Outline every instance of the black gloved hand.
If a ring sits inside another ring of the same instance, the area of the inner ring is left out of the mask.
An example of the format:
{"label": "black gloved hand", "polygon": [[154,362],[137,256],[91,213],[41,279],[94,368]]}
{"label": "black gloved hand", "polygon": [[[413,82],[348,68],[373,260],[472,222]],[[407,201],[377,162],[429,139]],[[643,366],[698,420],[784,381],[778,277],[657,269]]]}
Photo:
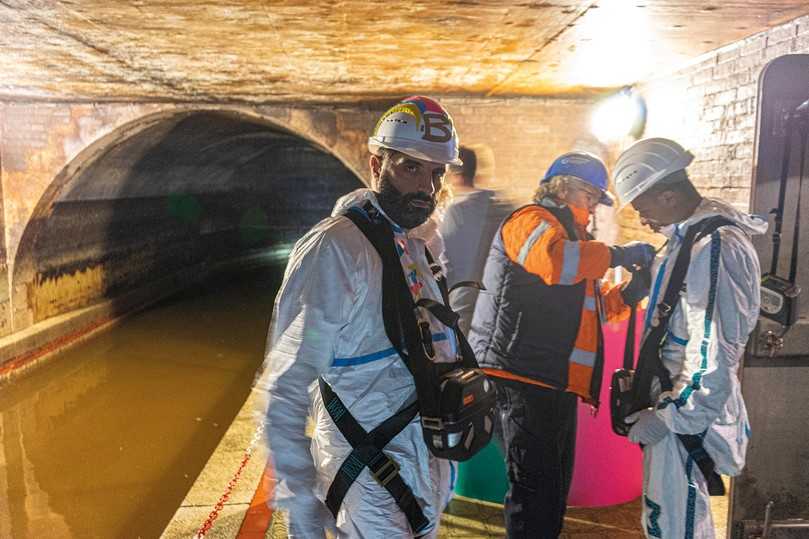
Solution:
{"label": "black gloved hand", "polygon": [[625,285],[621,291],[622,298],[626,305],[635,305],[641,300],[648,295],[651,283],[651,270],[647,267],[633,272],[631,280]]}
{"label": "black gloved hand", "polygon": [[614,246],[610,247],[611,257],[610,267],[622,266],[628,270],[633,271],[638,268],[645,268],[651,265],[655,255],[655,250],[653,246],[647,243],[641,242],[631,242],[621,246]]}

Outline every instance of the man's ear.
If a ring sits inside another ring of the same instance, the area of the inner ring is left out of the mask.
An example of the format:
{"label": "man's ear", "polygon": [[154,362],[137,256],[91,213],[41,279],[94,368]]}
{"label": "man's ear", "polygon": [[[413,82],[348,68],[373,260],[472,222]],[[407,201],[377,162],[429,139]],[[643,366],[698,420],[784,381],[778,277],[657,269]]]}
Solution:
{"label": "man's ear", "polygon": [[371,173],[372,186],[376,187],[381,172],[382,162],[382,157],[372,154],[371,154],[369,158],[369,166]]}

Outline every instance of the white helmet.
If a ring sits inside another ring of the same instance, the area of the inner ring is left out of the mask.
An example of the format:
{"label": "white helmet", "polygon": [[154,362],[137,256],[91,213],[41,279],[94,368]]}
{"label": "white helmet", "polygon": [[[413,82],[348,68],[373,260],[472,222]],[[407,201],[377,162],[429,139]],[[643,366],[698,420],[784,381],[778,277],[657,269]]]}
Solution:
{"label": "white helmet", "polygon": [[621,154],[614,168],[613,174],[615,189],[620,202],[621,208],[632,202],[635,198],[672,173],[685,169],[692,162],[694,156],[677,143],[669,139],[661,138],[648,138],[636,142]]}
{"label": "white helmet", "polygon": [[421,96],[412,96],[401,101],[386,111],[381,117],[368,140],[368,148],[371,153],[376,154],[379,148],[388,148],[422,160],[458,166],[462,165],[459,155],[458,138],[452,119],[446,110],[434,100]]}

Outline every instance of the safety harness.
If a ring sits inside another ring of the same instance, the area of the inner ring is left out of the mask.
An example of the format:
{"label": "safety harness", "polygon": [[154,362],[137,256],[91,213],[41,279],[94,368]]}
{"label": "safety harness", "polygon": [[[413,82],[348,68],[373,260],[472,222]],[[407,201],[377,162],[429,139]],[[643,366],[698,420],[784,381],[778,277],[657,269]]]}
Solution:
{"label": "safety harness", "polygon": [[[417,397],[371,431],[365,431],[321,376],[319,385],[325,407],[338,429],[353,449],[339,469],[327,493],[326,505],[335,517],[350,487],[366,466],[372,477],[388,491],[406,516],[414,535],[419,536],[429,524],[411,489],[399,475],[399,465],[384,452],[384,447],[420,413],[424,439],[432,453],[441,458],[465,461],[489,442],[492,430],[492,416],[495,398],[494,386],[479,369],[471,348],[458,327],[458,315],[449,308],[447,283],[442,270],[425,247],[425,254],[441,293],[443,304],[425,297],[416,303],[407,285],[393,239],[393,233],[389,223],[369,201],[362,207],[351,207],[344,215],[356,225],[374,247],[382,261],[382,313],[386,335],[415,379]],[[426,308],[435,318],[453,330],[459,346],[457,362],[441,363],[431,361],[435,354],[429,322],[416,316],[416,308]]]}
{"label": "safety harness", "polygon": [[[618,435],[627,436],[630,427],[623,422],[626,416],[654,405],[651,399],[651,386],[655,376],[659,379],[662,392],[672,391],[673,387],[669,372],[661,361],[661,352],[666,340],[670,318],[685,287],[685,279],[691,257],[691,250],[694,243],[711,234],[722,226],[738,226],[733,222],[721,215],[707,218],[689,227],[680,248],[662,301],[656,306],[658,319],[642,342],[636,370],[632,371],[634,346],[634,315],[630,321],[624,357],[624,368],[616,371],[613,376],[611,396],[611,406],[613,429]],[[691,435],[678,433],[677,437],[705,477],[710,495],[719,496],[726,494],[720,475],[715,471],[715,463],[702,446],[705,433]],[[711,275],[712,281],[717,276]]]}

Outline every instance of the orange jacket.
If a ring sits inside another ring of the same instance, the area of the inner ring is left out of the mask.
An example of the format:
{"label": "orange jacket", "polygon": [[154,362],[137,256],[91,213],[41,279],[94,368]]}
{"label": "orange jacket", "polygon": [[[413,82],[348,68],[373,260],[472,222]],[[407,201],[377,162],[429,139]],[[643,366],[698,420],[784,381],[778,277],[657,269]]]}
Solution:
{"label": "orange jacket", "polygon": [[[533,204],[520,209],[504,222],[501,230],[503,247],[510,261],[519,265],[528,272],[537,276],[547,285],[572,285],[585,282],[584,302],[580,305],[570,305],[571,309],[581,309],[580,322],[573,349],[569,357],[559,359],[568,363],[567,384],[563,389],[577,394],[589,402],[596,402],[599,395],[593,395],[594,389],[600,387],[600,379],[593,384],[594,372],[601,376],[603,358],[597,358],[600,328],[599,311],[606,320],[614,321],[626,318],[631,310],[623,301],[619,286],[609,286],[598,281],[610,267],[611,254],[606,244],[589,239],[570,240],[563,226],[549,210],[539,205]],[[492,375],[553,388],[552,383],[503,369],[487,368],[486,372]],[[570,207],[578,237],[591,238],[586,230],[590,215],[585,209]],[[597,309],[597,300],[601,305]]]}

